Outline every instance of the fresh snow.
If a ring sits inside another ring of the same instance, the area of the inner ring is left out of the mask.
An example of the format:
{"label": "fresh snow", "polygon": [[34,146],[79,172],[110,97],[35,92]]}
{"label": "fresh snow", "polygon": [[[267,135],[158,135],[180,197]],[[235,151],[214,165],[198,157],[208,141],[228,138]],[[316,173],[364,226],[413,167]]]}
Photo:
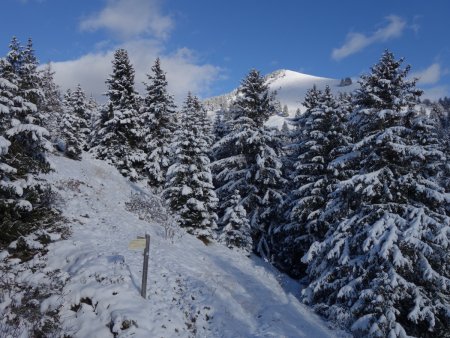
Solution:
{"label": "fresh snow", "polygon": [[2,136],[0,136],[0,155],[4,155],[7,154],[9,146],[10,146],[10,142]]}
{"label": "fresh snow", "polygon": [[[266,262],[254,256],[249,258],[214,242],[206,245],[196,238],[169,224],[162,226],[157,224],[151,210],[143,210],[139,217],[126,207],[132,195],[150,201],[162,208],[160,202],[144,187],[131,183],[120,175],[116,169],[102,161],[85,156],[81,162],[55,156],[49,157],[56,171],[44,176],[56,187],[60,197],[60,205],[72,231],[70,238],[52,243],[49,248],[47,269],[59,269],[69,278],[60,296],[54,295],[41,303],[41,311],[58,308],[64,332],[74,337],[297,337],[348,337],[346,333],[332,330],[297,299],[300,289],[298,284],[278,272]],[[140,297],[141,276],[143,256],[142,251],[133,251],[128,249],[129,242],[146,233],[151,234],[149,273],[147,293],[147,300]],[[171,217],[159,217],[160,223]]]}

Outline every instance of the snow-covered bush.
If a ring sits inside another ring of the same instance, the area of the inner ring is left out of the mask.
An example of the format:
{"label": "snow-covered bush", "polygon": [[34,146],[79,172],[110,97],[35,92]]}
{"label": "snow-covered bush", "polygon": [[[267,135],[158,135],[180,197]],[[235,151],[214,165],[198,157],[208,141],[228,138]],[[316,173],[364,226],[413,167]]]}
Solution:
{"label": "snow-covered bush", "polygon": [[42,306],[49,301],[59,299],[67,277],[65,273],[47,268],[45,255],[47,245],[56,240],[67,237],[67,233],[61,234],[53,231],[62,231],[55,228],[52,232],[46,231],[37,231],[25,237],[21,237],[16,241],[12,242],[8,249],[0,252],[0,337],[20,337],[24,336],[41,337],[60,337],[62,330],[60,325],[58,312],[60,304],[56,301],[53,306]]}

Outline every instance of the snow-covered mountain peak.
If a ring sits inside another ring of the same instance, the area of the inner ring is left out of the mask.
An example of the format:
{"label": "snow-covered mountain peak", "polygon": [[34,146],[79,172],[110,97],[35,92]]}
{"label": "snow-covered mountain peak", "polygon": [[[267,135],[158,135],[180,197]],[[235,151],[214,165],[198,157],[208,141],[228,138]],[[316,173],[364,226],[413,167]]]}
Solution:
{"label": "snow-covered mountain peak", "polygon": [[[355,83],[343,86],[341,80],[330,78],[322,77],[301,73],[286,69],[280,69],[266,75],[266,81],[271,91],[275,93],[275,97],[280,103],[281,107],[287,106],[290,118],[295,115],[297,108],[304,112],[303,102],[307,91],[315,85],[319,89],[323,89],[328,85],[336,95],[341,92],[352,92],[356,87]],[[204,101],[207,108],[211,115],[222,109],[230,107],[236,99],[238,93],[236,89],[229,93],[211,98]],[[285,116],[273,115],[267,123],[268,126],[281,127],[285,119]]]}
{"label": "snow-covered mountain peak", "polygon": [[290,70],[286,69],[281,69],[275,71],[271,73],[266,76],[267,82],[270,86],[279,84],[298,83],[302,83],[310,84],[315,82],[328,81],[337,81],[330,78],[325,78],[311,75]]}

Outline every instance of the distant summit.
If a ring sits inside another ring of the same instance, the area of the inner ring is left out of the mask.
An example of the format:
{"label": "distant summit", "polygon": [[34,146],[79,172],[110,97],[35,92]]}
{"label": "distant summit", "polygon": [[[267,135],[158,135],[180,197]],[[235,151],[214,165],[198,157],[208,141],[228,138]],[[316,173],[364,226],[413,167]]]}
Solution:
{"label": "distant summit", "polygon": [[[279,69],[265,76],[266,82],[269,86],[270,90],[275,93],[275,99],[279,102],[281,107],[287,106],[290,117],[294,116],[297,109],[304,111],[303,102],[306,92],[315,85],[319,89],[324,89],[327,84],[335,95],[341,92],[351,92],[357,87],[354,83],[347,86],[342,86],[341,80],[310,75],[297,72],[285,69]],[[211,115],[222,109],[228,109],[236,99],[238,93],[237,88],[229,93],[204,100],[204,103]],[[267,125],[281,127],[285,119],[285,116],[275,115],[268,120]]]}

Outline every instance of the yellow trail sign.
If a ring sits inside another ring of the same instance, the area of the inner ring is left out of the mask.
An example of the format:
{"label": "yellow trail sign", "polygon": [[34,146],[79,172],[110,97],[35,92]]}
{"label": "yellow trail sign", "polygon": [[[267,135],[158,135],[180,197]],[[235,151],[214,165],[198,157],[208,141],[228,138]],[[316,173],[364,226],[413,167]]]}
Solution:
{"label": "yellow trail sign", "polygon": [[146,239],[144,238],[139,238],[134,240],[133,240],[129,243],[128,248],[129,249],[133,250],[137,250],[144,249],[146,245]]}

